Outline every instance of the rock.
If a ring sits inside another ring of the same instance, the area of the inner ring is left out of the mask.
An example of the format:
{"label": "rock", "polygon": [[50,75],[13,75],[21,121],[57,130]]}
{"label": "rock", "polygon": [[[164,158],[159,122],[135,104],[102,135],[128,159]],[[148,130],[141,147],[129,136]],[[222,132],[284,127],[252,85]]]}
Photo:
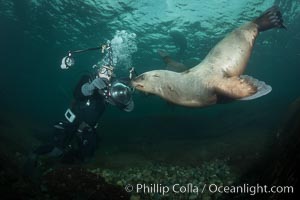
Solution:
{"label": "rock", "polygon": [[131,195],[130,200],[140,200],[140,196],[138,195]]}
{"label": "rock", "polygon": [[194,200],[198,198],[198,195],[197,194],[193,194],[189,196],[189,200]]}
{"label": "rock", "polygon": [[100,176],[96,174],[90,172],[83,168],[77,167],[70,168],[59,168],[52,171],[46,174],[42,177],[44,185],[48,190],[49,195],[53,198],[60,199],[92,199],[90,200],[103,199],[117,200],[121,199],[123,200],[130,199],[129,195],[122,187],[116,186],[109,184]]}

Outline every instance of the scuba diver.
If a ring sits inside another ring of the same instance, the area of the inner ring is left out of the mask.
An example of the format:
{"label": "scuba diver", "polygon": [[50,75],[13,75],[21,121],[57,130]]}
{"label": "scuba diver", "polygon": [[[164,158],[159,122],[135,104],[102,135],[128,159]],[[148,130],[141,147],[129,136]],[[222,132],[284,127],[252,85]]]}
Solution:
{"label": "scuba diver", "polygon": [[[32,158],[36,160],[37,157],[41,155],[46,155],[51,157],[60,158],[62,162],[67,163],[81,162],[85,161],[93,155],[96,149],[97,139],[96,129],[100,118],[108,105],[113,105],[126,112],[131,112],[134,108],[134,103],[132,99],[133,89],[129,86],[129,82],[135,72],[133,67],[129,72],[129,78],[125,79],[116,79],[113,72],[114,66],[111,47],[102,46],[102,54],[105,49],[108,50],[103,64],[94,75],[83,75],[77,84],[73,93],[73,101],[70,107],[65,113],[65,119],[54,125],[54,136],[51,142],[45,145],[43,145],[34,150]],[[95,50],[100,48],[91,48],[91,49],[69,52],[68,56],[63,58],[61,68],[66,69],[75,64],[72,55],[72,54],[89,50]]]}

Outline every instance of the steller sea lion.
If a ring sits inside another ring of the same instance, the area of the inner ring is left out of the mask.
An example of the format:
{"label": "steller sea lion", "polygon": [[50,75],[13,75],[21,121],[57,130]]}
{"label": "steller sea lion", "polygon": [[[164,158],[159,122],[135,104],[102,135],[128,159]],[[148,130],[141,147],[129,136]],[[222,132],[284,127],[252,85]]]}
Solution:
{"label": "steller sea lion", "polygon": [[170,31],[169,33],[172,38],[174,42],[176,47],[180,49],[179,50],[177,54],[179,55],[177,56],[183,56],[184,53],[187,48],[187,41],[183,33],[180,32],[176,30],[172,30],[174,31]]}
{"label": "steller sea lion", "polygon": [[162,59],[166,65],[165,71],[166,70],[177,72],[182,72],[187,70],[188,68],[182,63],[176,61],[171,58],[165,51],[159,50],[158,51],[158,52]]}
{"label": "steller sea lion", "polygon": [[256,38],[260,32],[274,28],[286,28],[283,24],[282,16],[277,6],[273,6],[267,10],[260,16],[254,20],[249,22],[234,30],[230,33],[212,49],[201,63],[190,69],[180,73],[164,70],[155,70],[143,73],[132,80],[132,86],[139,90],[157,95],[166,100],[179,105],[191,107],[202,107],[224,102],[224,100],[249,100],[258,98],[269,93],[273,88],[263,82],[249,76],[243,74],[252,51],[253,46]]}

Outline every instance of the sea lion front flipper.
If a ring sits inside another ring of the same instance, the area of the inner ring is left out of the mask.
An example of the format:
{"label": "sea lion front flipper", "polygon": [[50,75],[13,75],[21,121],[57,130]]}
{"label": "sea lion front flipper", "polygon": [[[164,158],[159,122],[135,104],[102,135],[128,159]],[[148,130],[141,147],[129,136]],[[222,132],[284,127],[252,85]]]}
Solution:
{"label": "sea lion front flipper", "polygon": [[245,97],[238,100],[250,100],[258,98],[267,94],[271,92],[272,91],[272,87],[269,85],[268,85],[263,81],[261,81],[250,76],[246,75],[241,75],[240,77],[242,78],[256,87],[256,93],[250,96]]}
{"label": "sea lion front flipper", "polygon": [[215,86],[215,90],[217,94],[221,96],[225,96],[231,99],[244,100],[250,100],[255,99],[267,94],[272,90],[271,86],[270,86],[264,83],[266,82],[260,81],[252,77],[245,75],[244,75],[237,77],[237,76],[221,79],[223,80],[216,81],[217,83]]}

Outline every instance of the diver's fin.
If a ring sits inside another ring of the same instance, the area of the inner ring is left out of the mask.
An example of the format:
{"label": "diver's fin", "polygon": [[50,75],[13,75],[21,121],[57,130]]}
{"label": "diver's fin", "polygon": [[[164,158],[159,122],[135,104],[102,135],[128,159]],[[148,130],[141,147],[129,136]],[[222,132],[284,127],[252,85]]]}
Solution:
{"label": "diver's fin", "polygon": [[253,99],[258,98],[270,92],[271,91],[271,87],[267,85],[263,82],[251,77],[246,75],[241,75],[243,76],[237,77],[238,76],[227,78],[225,78],[220,81],[217,81],[218,85],[215,86],[215,90],[218,95],[228,97],[229,99],[244,100],[249,100]]}
{"label": "diver's fin", "polygon": [[279,28],[283,28],[286,29],[286,28],[283,23],[282,15],[280,11],[278,6],[272,6],[272,7],[268,9],[252,22],[258,25],[258,30],[261,31],[265,31],[275,27]]}
{"label": "diver's fin", "polygon": [[26,160],[22,168],[22,172],[23,176],[28,177],[33,177],[35,175],[37,168],[37,160],[38,156],[35,154],[33,153],[29,155]]}

